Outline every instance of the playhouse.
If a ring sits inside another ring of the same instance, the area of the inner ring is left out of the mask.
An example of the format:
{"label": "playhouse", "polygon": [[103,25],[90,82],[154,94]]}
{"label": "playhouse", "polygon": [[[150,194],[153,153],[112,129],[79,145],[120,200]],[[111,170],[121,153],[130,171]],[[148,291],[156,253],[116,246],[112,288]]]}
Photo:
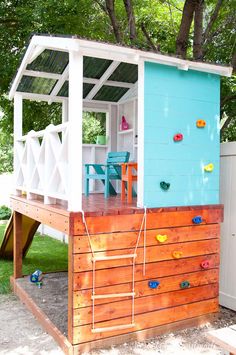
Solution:
{"label": "playhouse", "polygon": [[[33,36],[11,87],[9,97],[14,100],[14,155],[15,193],[10,197],[14,212],[12,237],[5,249],[9,253],[14,250],[14,272],[12,283],[15,291],[58,342],[66,353],[74,353],[134,339],[143,339],[174,329],[199,324],[218,311],[218,280],[220,223],[223,218],[223,206],[219,204],[219,124],[220,76],[231,76],[232,69],[223,66],[185,60],[156,53],[80,39],[76,37],[44,36]],[[42,311],[22,286],[22,255],[33,236],[29,227],[30,219],[35,229],[35,221],[52,227],[68,235],[68,288],[67,333],[63,334],[50,317]],[[22,136],[23,104],[24,100],[32,100],[62,103],[61,125],[50,125],[40,132],[31,131]],[[106,118],[106,139],[93,144],[82,144],[82,123],[83,111],[104,113]],[[24,220],[28,217],[27,232],[24,227]]]}

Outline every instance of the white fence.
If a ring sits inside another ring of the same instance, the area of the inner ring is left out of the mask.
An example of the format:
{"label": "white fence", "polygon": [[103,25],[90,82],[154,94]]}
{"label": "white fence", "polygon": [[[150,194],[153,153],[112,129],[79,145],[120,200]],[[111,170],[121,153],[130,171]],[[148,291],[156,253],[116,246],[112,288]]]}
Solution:
{"label": "white fence", "polygon": [[221,144],[221,164],[220,189],[221,203],[224,204],[224,221],[221,227],[221,253],[220,276],[220,304],[231,309],[236,310],[236,280],[235,276],[236,264],[236,142],[230,142]]}

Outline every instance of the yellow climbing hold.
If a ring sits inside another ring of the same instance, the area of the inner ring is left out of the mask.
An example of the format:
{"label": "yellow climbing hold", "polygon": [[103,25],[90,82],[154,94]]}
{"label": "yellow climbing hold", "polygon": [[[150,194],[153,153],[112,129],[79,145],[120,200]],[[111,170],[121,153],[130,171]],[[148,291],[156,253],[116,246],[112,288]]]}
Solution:
{"label": "yellow climbing hold", "polygon": [[176,259],[178,259],[182,257],[183,253],[182,251],[174,251],[172,254],[172,256]]}
{"label": "yellow climbing hold", "polygon": [[214,164],[212,163],[209,164],[205,166],[204,165],[204,170],[207,172],[212,172],[214,168]]}
{"label": "yellow climbing hold", "polygon": [[168,237],[167,235],[163,235],[159,234],[156,236],[156,240],[160,242],[161,243],[165,243],[163,242],[167,241]]}

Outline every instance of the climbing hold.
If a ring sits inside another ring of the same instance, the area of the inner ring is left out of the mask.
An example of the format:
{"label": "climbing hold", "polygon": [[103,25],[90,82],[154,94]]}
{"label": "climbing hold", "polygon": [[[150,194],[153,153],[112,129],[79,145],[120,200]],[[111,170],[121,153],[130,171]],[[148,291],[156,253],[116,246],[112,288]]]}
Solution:
{"label": "climbing hold", "polygon": [[183,289],[190,287],[190,285],[189,281],[182,281],[180,284],[180,288]]}
{"label": "climbing hold", "polygon": [[204,165],[204,170],[207,172],[212,172],[214,168],[214,164],[212,163],[209,164],[205,166]]}
{"label": "climbing hold", "polygon": [[204,128],[206,125],[206,121],[204,120],[200,120],[202,119],[196,121],[196,123],[197,127],[200,128]]}
{"label": "climbing hold", "polygon": [[173,140],[176,142],[182,141],[183,139],[183,134],[179,133],[178,133],[174,135]]}
{"label": "climbing hold", "polygon": [[203,222],[202,217],[200,216],[196,216],[192,218],[192,222],[195,224],[199,224]]}
{"label": "climbing hold", "polygon": [[160,186],[163,190],[167,191],[170,187],[170,183],[169,183],[162,181],[161,183],[160,181]]}
{"label": "climbing hold", "polygon": [[151,280],[153,281],[149,281],[148,284],[149,288],[154,289],[155,289],[159,286],[160,282],[155,280],[156,281]]}
{"label": "climbing hold", "polygon": [[167,235],[163,235],[159,234],[156,236],[156,240],[160,242],[161,243],[165,242],[166,240],[167,242],[168,236]]}
{"label": "climbing hold", "polygon": [[200,264],[203,269],[208,269],[210,265],[210,262],[207,260],[205,260],[200,263],[202,264]]}
{"label": "climbing hold", "polygon": [[182,251],[174,251],[172,254],[172,256],[176,259],[178,259],[182,257],[183,253]]}

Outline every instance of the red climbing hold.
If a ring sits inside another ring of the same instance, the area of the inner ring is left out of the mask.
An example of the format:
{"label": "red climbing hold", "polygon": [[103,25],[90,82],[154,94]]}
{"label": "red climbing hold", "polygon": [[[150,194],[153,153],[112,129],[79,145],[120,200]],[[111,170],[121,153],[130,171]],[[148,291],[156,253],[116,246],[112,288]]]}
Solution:
{"label": "red climbing hold", "polygon": [[210,265],[210,262],[207,260],[205,260],[200,263],[202,264],[200,264],[203,269],[208,269]]}
{"label": "red climbing hold", "polygon": [[173,140],[176,142],[182,141],[183,139],[183,134],[179,133],[178,133],[174,135]]}

